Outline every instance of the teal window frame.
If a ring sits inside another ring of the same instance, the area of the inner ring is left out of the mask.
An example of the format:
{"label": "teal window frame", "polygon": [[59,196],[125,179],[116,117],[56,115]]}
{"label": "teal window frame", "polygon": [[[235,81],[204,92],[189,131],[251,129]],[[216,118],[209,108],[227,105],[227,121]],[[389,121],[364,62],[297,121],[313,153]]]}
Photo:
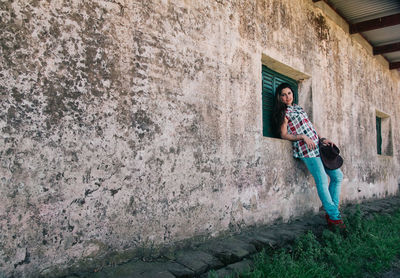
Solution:
{"label": "teal window frame", "polygon": [[376,124],[377,142],[377,154],[381,155],[382,153],[382,118],[381,118],[377,116],[376,119]]}
{"label": "teal window frame", "polygon": [[273,102],[275,94],[275,90],[281,83],[285,82],[291,85],[294,95],[294,103],[298,104],[298,85],[297,81],[293,79],[279,73],[271,69],[264,65],[262,65],[262,110],[263,132],[263,137],[271,137],[278,138],[277,133],[272,130],[272,112]]}

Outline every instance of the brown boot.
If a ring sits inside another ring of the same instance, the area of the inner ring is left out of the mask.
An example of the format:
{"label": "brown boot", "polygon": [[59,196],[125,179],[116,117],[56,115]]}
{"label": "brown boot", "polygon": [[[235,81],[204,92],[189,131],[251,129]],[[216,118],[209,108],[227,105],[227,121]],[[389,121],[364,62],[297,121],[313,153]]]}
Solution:
{"label": "brown boot", "polygon": [[333,220],[328,217],[327,219],[328,225],[330,228],[334,228],[337,227],[341,230],[345,230],[346,229],[346,225],[344,223],[342,219],[337,220]]}

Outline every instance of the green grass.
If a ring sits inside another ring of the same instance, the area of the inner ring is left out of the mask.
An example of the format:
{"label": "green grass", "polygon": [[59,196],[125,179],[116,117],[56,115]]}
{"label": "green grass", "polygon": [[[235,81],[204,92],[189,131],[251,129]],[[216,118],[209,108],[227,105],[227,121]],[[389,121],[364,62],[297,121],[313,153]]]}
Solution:
{"label": "green grass", "polygon": [[314,234],[310,232],[301,237],[293,245],[277,250],[266,250],[256,255],[252,272],[239,274],[234,277],[249,278],[274,277],[318,278],[329,277],[373,277],[389,268],[394,261],[399,259],[400,253],[400,210],[390,215],[376,215],[368,220],[362,218],[359,208],[355,213],[344,219],[348,229],[346,234],[325,230],[319,239]]}

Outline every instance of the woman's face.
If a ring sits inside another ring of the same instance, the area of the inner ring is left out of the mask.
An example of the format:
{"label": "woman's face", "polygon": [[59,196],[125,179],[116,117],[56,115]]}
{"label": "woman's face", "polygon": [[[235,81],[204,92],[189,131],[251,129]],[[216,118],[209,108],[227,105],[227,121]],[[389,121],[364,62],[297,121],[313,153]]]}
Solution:
{"label": "woman's face", "polygon": [[293,94],[290,88],[283,88],[281,92],[279,97],[281,102],[287,105],[292,105],[293,101]]}

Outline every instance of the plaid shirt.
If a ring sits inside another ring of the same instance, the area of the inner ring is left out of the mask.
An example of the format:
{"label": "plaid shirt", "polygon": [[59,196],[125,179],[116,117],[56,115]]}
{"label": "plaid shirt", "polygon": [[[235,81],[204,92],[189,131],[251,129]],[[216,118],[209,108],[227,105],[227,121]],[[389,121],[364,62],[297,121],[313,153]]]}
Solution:
{"label": "plaid shirt", "polygon": [[293,153],[294,157],[298,158],[309,157],[319,157],[319,152],[318,143],[319,139],[317,133],[308,117],[306,113],[299,105],[293,104],[292,106],[288,106],[286,110],[286,117],[288,121],[287,129],[289,134],[295,135],[304,134],[310,138],[317,146],[314,150],[308,148],[304,140],[294,141],[293,144]]}

